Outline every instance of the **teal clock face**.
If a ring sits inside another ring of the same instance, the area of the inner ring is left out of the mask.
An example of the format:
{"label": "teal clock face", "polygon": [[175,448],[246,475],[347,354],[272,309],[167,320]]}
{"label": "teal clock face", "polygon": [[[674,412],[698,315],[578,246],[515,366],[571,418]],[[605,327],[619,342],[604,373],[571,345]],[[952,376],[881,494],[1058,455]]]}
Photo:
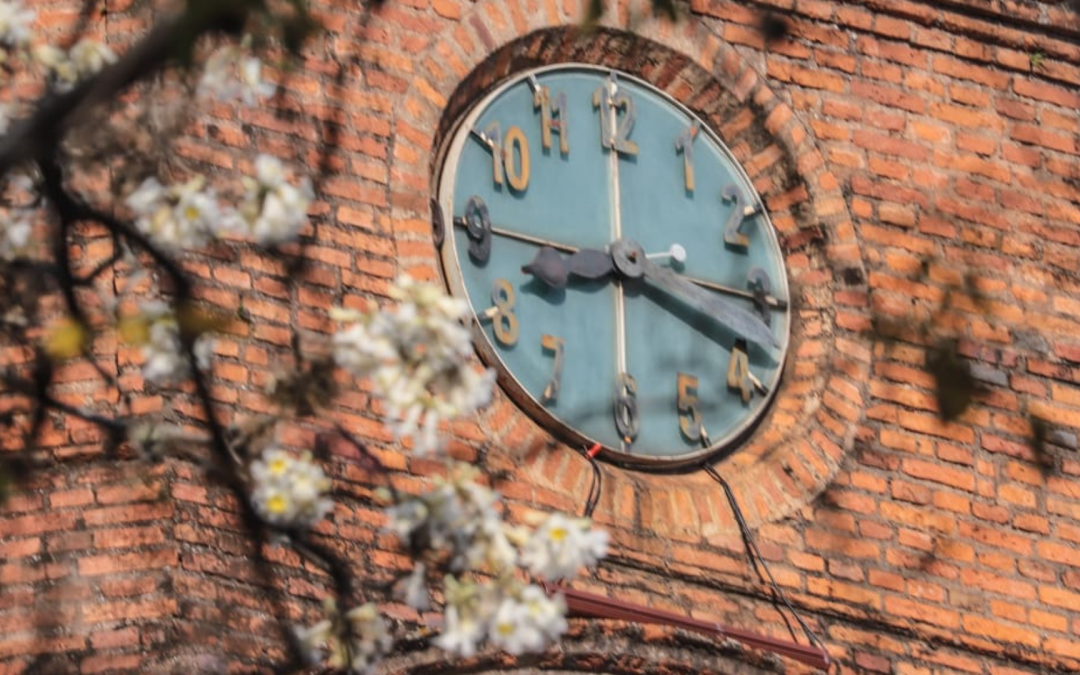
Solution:
{"label": "teal clock face", "polygon": [[661,92],[630,76],[585,66],[559,66],[522,74],[490,93],[463,118],[445,154],[438,195],[446,226],[440,250],[452,291],[467,298],[476,312],[479,352],[500,371],[502,385],[523,408],[566,440],[587,448],[598,444],[609,458],[625,463],[666,466],[691,463],[738,444],[765,412],[779,383],[789,337],[788,287],[783,258],[772,226],[752,185],[721,141],[696,116]]}

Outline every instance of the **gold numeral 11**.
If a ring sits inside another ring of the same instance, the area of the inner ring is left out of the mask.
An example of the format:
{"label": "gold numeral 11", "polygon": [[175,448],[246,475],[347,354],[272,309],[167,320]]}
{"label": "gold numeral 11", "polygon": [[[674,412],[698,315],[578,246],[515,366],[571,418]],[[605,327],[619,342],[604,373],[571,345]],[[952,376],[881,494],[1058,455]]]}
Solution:
{"label": "gold numeral 11", "polygon": [[551,149],[553,132],[559,134],[561,155],[569,155],[568,107],[567,96],[565,92],[560,92],[553,97],[548,86],[542,86],[535,90],[533,99],[534,107],[539,109],[541,114],[542,146],[546,151]]}

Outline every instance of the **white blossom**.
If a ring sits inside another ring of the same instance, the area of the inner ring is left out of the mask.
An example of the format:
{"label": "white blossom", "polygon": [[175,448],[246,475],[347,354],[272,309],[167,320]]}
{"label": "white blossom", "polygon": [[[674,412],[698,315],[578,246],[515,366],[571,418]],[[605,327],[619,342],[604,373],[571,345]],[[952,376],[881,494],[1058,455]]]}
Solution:
{"label": "white blossom", "polygon": [[12,105],[0,102],[0,135],[6,134],[10,127],[14,109]]}
{"label": "white blossom", "polygon": [[419,611],[425,611],[430,609],[430,600],[426,583],[426,565],[422,563],[417,563],[412,573],[403,582],[401,588],[402,598],[407,605]]}
{"label": "white blossom", "polygon": [[23,48],[30,42],[32,24],[36,17],[36,12],[26,8],[21,0],[0,0],[0,45],[11,48]]}
{"label": "white blossom", "polygon": [[303,649],[305,658],[309,666],[317,666],[325,659],[329,668],[367,674],[392,647],[393,643],[385,622],[374,603],[368,603],[354,607],[343,615],[339,614],[333,601],[328,599],[324,604],[326,617],[310,627],[294,627],[293,630]]}
{"label": "white blossom", "polygon": [[378,613],[376,605],[372,603],[367,603],[352,609],[346,613],[346,617],[350,623],[353,640],[351,644],[352,659],[349,665],[354,672],[366,673],[375,665],[381,656],[387,653],[392,647],[392,640],[387,630],[386,623]]}
{"label": "white blossom", "polygon": [[307,210],[315,194],[310,179],[306,177],[299,178],[298,185],[292,185],[286,182],[286,171],[281,161],[271,155],[261,154],[255,159],[255,177],[243,177],[245,192],[232,224],[232,228],[253,237],[260,245],[271,245],[293,240],[307,222]]}
{"label": "white blossom", "polygon": [[250,469],[253,482],[252,503],[261,518],[275,525],[307,527],[323,518],[332,508],[332,501],[325,496],[331,487],[331,482],[322,469],[314,462],[310,452],[297,457],[283,450],[272,447],[265,450],[260,458],[252,463]]}
{"label": "white blossom", "polygon": [[434,641],[438,647],[454,654],[467,658],[475,656],[478,645],[484,638],[484,628],[476,618],[468,615],[463,617],[458,607],[450,604],[445,611],[443,630]]}
{"label": "white blossom", "polygon": [[203,246],[212,238],[220,235],[226,228],[227,217],[220,208],[215,191],[207,188],[205,176],[197,175],[184,183],[166,187],[153,177],[145,179],[136,190],[126,198],[125,203],[136,215],[136,227],[159,244],[170,249],[176,250]]}
{"label": "white blossom", "polygon": [[94,39],[83,37],[71,49],[68,56],[76,71],[79,78],[84,78],[95,74],[103,69],[106,65],[116,62],[117,56],[108,46]]}
{"label": "white blossom", "polygon": [[439,449],[438,426],[442,421],[472,413],[490,400],[495,374],[492,370],[478,370],[470,363],[472,351],[470,334],[462,323],[469,309],[464,302],[450,297],[433,284],[415,282],[405,275],[391,290],[392,297],[401,303],[392,311],[371,311],[361,315],[356,322],[334,335],[334,353],[337,364],[358,376],[370,377],[375,393],[386,400],[388,425],[397,438],[412,438],[417,455],[431,454]]}
{"label": "white blossom", "polygon": [[268,97],[274,93],[274,85],[262,79],[262,60],[250,55],[244,55],[244,48],[233,45],[227,45],[217,50],[207,58],[205,69],[198,85],[199,92],[225,102],[240,100],[247,106],[253,106],[258,99]]}
{"label": "white blossom", "polygon": [[28,250],[32,228],[29,213],[20,209],[13,209],[5,216],[0,216],[0,259],[9,261],[26,254]]}
{"label": "white blossom", "polygon": [[48,44],[37,45],[32,52],[33,60],[46,70],[58,90],[67,91],[79,80],[96,74],[108,64],[116,62],[117,56],[108,46],[93,38],[82,38],[67,52]]}
{"label": "white blossom", "polygon": [[[146,333],[142,351],[145,361],[143,368],[143,376],[147,381],[159,385],[171,384],[187,378],[190,374],[189,361],[183,352],[178,321],[175,315],[164,303],[155,301],[144,304],[141,313],[142,320],[146,322]],[[207,336],[203,335],[196,338],[193,349],[198,367],[203,370],[209,367],[214,342]]]}
{"label": "white blossom", "polygon": [[68,53],[56,47],[46,44],[42,44],[35,47],[32,51],[33,60],[46,70],[56,87],[62,91],[69,89],[78,79],[78,69],[69,57]]}
{"label": "white blossom", "polygon": [[608,536],[604,530],[592,530],[588,519],[572,519],[560,513],[554,513],[549,516],[533,534],[522,551],[522,563],[535,575],[546,580],[571,579],[581,567],[594,565],[598,560],[606,555]]}

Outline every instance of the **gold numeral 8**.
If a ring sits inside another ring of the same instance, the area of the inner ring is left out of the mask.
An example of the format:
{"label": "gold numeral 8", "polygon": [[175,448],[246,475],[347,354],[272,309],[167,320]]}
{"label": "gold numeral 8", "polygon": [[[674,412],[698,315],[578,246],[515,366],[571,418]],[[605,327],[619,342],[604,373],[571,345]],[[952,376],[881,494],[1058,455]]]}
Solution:
{"label": "gold numeral 8", "polygon": [[496,340],[505,347],[511,347],[517,343],[519,335],[519,322],[514,312],[515,296],[512,285],[505,279],[495,279],[492,290],[492,301],[494,306],[487,310],[484,315],[493,320],[493,330]]}

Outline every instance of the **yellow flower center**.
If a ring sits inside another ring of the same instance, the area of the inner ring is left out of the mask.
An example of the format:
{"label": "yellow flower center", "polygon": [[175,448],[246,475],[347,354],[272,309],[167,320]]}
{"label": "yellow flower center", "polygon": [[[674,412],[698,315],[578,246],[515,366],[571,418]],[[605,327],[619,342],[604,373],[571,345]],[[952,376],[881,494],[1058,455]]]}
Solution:
{"label": "yellow flower center", "polygon": [[500,635],[504,636],[508,636],[514,633],[514,625],[510,623],[504,623],[506,622],[497,624],[497,629]]}
{"label": "yellow flower center", "polygon": [[190,205],[185,208],[184,213],[185,218],[189,220],[195,220],[199,215],[199,210],[194,206]]}
{"label": "yellow flower center", "polygon": [[561,543],[565,539],[568,534],[567,529],[559,527],[560,528],[553,528],[550,532],[550,536],[551,540],[557,543]]}
{"label": "yellow flower center", "polygon": [[279,457],[272,460],[269,464],[269,468],[270,472],[276,475],[282,475],[286,470],[288,463],[287,459]]}
{"label": "yellow flower center", "polygon": [[287,501],[282,495],[274,495],[267,500],[267,509],[274,514],[283,514],[287,509]]}

